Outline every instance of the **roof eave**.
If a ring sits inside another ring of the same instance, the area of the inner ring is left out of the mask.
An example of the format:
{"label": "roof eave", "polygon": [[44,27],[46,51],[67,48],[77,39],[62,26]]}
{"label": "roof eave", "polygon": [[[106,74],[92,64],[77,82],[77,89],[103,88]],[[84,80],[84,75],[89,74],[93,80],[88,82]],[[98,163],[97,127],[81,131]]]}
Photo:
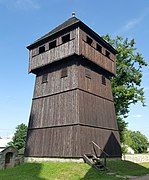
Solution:
{"label": "roof eave", "polygon": [[60,32],[67,29],[68,28],[73,27],[75,24],[75,26],[79,26],[80,28],[82,27],[91,33],[98,39],[108,48],[112,50],[114,54],[117,54],[118,53],[116,49],[115,49],[107,42],[94,31],[89,27],[81,21],[79,20],[73,23],[74,24],[70,24],[70,25],[65,27],[54,33],[53,33],[46,37],[38,41],[38,40],[26,47],[29,51],[30,50],[39,44],[42,44],[40,43],[49,39],[49,37],[51,37],[58,34]]}
{"label": "roof eave", "polygon": [[92,33],[95,37],[96,35],[96,39],[97,38],[106,46],[111,49],[112,49],[112,51],[116,54],[119,52],[114,48],[106,41],[101,37],[93,30],[81,21],[79,22],[80,24],[81,25],[86,29],[89,31],[91,32],[89,33]]}
{"label": "roof eave", "polygon": [[42,42],[47,40],[47,38],[48,40],[50,36],[51,37],[57,34],[62,31],[67,29],[68,28],[73,27],[75,24],[75,26],[79,25],[79,21],[78,21],[76,22],[75,22],[72,24],[63,28],[56,32],[51,34],[48,36],[38,41],[38,40],[35,42],[26,47],[29,51],[30,50],[35,46]]}

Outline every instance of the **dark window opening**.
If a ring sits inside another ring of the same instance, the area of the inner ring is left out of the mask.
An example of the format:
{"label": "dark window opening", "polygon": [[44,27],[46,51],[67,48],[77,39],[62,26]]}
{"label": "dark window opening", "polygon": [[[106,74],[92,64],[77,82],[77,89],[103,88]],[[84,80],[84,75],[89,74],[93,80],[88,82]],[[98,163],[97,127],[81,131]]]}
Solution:
{"label": "dark window opening", "polygon": [[91,71],[89,69],[85,69],[85,75],[86,77],[91,79]]}
{"label": "dark window opening", "polygon": [[44,74],[43,76],[42,74],[42,83],[46,83],[47,82],[48,74]]}
{"label": "dark window opening", "polygon": [[86,38],[86,42],[90,45],[92,45],[93,40],[89,37],[87,35]]}
{"label": "dark window opening", "polygon": [[110,58],[110,52],[106,50],[106,53],[105,51],[106,54],[105,53],[106,56],[106,57]]}
{"label": "dark window opening", "polygon": [[56,46],[56,40],[55,40],[49,43],[49,50],[55,48]]}
{"label": "dark window opening", "polygon": [[102,74],[102,84],[105,85],[106,85],[106,79]]}
{"label": "dark window opening", "polygon": [[41,46],[40,48],[39,46],[39,54],[43,53],[44,51],[45,53],[45,46]]}
{"label": "dark window opening", "polygon": [[101,46],[98,44],[96,44],[96,50],[102,53],[102,46]]}
{"label": "dark window opening", "polygon": [[67,69],[68,68],[63,68],[61,71],[61,78],[67,77],[68,72]]}
{"label": "dark window opening", "polygon": [[70,41],[70,34],[68,34],[62,37],[62,43],[66,43],[66,42]]}
{"label": "dark window opening", "polygon": [[13,156],[13,153],[11,152],[7,152],[5,156],[5,162],[6,164],[10,163]]}

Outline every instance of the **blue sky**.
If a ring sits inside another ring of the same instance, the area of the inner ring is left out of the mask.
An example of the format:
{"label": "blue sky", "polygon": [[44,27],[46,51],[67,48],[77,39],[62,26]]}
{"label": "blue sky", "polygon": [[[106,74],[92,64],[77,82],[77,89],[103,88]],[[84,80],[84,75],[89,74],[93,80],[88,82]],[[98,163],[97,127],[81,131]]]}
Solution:
{"label": "blue sky", "polygon": [[[0,72],[0,80],[1,84],[0,93],[0,136],[6,136],[12,134],[16,126],[22,122],[27,124],[29,116],[34,83],[34,75],[28,74],[27,70],[28,66],[28,53],[26,46],[58,25],[70,17],[72,12],[76,11],[76,16],[98,33],[102,35],[109,33],[113,36],[120,35],[130,38],[134,38],[136,40],[138,49],[142,54],[148,63],[149,63],[149,11],[149,1],[145,0],[138,1],[134,0],[129,1],[129,0],[122,1],[116,0],[111,1],[109,0],[100,1],[78,0],[23,0],[0,0],[0,57],[1,61]],[[147,67],[143,69],[143,78],[142,85],[145,89],[146,107],[142,107],[141,104],[133,105],[131,106],[129,116],[126,120],[129,124],[129,128],[132,130],[139,130],[149,138],[149,124],[148,120],[149,110],[149,69]]]}

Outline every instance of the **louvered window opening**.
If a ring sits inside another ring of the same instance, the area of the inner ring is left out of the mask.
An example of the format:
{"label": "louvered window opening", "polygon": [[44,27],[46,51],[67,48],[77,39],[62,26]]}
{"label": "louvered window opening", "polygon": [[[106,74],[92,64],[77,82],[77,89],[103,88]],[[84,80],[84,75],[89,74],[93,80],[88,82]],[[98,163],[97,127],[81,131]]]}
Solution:
{"label": "louvered window opening", "polygon": [[67,77],[68,73],[68,72],[67,68],[63,68],[61,71],[61,78],[63,78]]}
{"label": "louvered window opening", "polygon": [[43,76],[42,74],[42,83],[47,83],[48,74],[44,74]]}

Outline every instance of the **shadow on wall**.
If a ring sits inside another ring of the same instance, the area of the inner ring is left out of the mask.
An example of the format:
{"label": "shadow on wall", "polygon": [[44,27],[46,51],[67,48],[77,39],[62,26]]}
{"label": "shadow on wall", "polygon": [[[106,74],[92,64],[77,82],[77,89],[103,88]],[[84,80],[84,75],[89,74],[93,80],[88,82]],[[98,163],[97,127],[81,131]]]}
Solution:
{"label": "shadow on wall", "polygon": [[94,146],[94,149],[93,147],[91,153],[93,154],[95,153],[94,150],[95,149],[97,156],[101,158],[105,157],[105,154],[105,153],[109,155],[106,155],[108,159],[108,157],[115,158],[121,158],[122,155],[121,150],[120,142],[117,139],[114,133],[112,131],[107,139],[104,139],[104,143],[105,143],[103,146],[103,148],[100,144],[100,142],[96,141],[95,140],[95,145],[96,143],[99,147],[99,148],[96,146]]}
{"label": "shadow on wall", "polygon": [[[121,151],[121,147],[113,132],[111,132],[111,133],[103,150],[111,157],[121,157],[122,156]],[[103,157],[103,154],[101,154],[101,157]]]}

